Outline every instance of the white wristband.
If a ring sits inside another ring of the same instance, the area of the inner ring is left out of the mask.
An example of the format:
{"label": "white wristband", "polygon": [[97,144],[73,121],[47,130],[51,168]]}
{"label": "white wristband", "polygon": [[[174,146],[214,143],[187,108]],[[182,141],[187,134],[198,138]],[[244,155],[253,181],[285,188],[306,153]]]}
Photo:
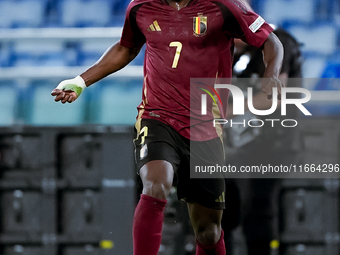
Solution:
{"label": "white wristband", "polygon": [[56,89],[65,90],[69,90],[73,91],[77,94],[77,98],[83,92],[86,87],[86,86],[85,82],[81,76],[78,76],[73,79],[67,80],[62,81],[56,88]]}

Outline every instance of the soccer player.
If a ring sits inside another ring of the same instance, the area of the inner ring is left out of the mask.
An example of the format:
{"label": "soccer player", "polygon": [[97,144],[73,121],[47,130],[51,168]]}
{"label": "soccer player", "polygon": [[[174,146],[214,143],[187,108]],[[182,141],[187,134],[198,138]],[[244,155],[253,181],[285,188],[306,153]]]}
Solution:
{"label": "soccer player", "polygon": [[[186,201],[197,241],[197,255],[209,254],[224,255],[225,251],[221,222],[222,212],[225,206],[224,199],[224,180],[219,178],[211,179],[190,178],[190,161],[194,159],[204,165],[221,165],[225,162],[220,130],[213,127],[213,107],[208,107],[207,113],[204,117],[200,115],[200,110],[190,108],[190,78],[231,78],[234,38],[240,38],[250,44],[262,49],[266,68],[264,76],[269,79],[262,84],[262,91],[271,98],[273,86],[280,91],[282,84],[278,77],[283,56],[282,45],[263,18],[250,11],[242,4],[235,0],[136,0],[129,3],[121,40],[109,48],[93,66],[76,78],[61,82],[52,93],[56,100],[63,103],[75,101],[85,88],[125,66],[136,57],[143,44],[146,44],[144,67],[144,79],[142,101],[138,108],[136,126],[137,136],[135,140],[137,168],[143,184],[143,192],[135,211],[133,229],[133,241],[134,255],[157,255],[160,246],[163,212],[169,191],[173,184],[177,185],[178,198]],[[206,147],[212,148],[208,156],[203,152]],[[224,90],[220,94],[224,99],[228,93]],[[223,117],[227,109],[223,109],[218,114]]]}

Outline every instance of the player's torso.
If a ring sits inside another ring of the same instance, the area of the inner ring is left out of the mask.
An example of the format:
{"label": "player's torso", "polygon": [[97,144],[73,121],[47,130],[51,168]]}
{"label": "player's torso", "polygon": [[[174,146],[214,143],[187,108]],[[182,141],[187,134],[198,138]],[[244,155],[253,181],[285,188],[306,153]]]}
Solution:
{"label": "player's torso", "polygon": [[[194,136],[192,126],[213,118],[212,114],[197,117],[191,103],[192,94],[199,93],[199,89],[190,90],[190,78],[213,78],[217,75],[227,77],[231,75],[232,38],[227,36],[223,29],[224,19],[220,8],[210,0],[193,0],[184,8],[177,10],[169,5],[163,0],[151,0],[139,6],[136,15],[136,24],[145,37],[146,41],[146,54],[144,68],[146,74],[143,91],[143,99],[144,105],[139,107],[143,113],[142,118],[156,118],[171,126],[182,135],[192,140],[207,140],[217,137],[215,127],[202,127],[207,138],[201,138],[201,134]],[[189,130],[191,125],[191,135]]]}
{"label": "player's torso", "polygon": [[208,0],[193,0],[184,8],[177,10],[165,2],[165,0],[156,0],[145,3],[141,6],[136,15],[137,25],[146,38],[147,50],[147,55],[146,64],[165,74],[176,72],[176,77],[183,78],[188,75],[191,77],[214,77],[217,71],[219,62],[219,54],[230,46],[230,39],[223,33],[223,17],[221,12],[217,5]]}

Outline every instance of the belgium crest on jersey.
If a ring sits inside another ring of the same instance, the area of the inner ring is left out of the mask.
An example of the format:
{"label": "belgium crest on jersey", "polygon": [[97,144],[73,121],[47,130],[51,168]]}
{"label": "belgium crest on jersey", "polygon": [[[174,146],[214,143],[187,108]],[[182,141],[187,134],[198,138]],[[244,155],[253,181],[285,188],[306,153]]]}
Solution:
{"label": "belgium crest on jersey", "polygon": [[207,16],[203,16],[202,14],[198,14],[198,16],[193,18],[193,27],[194,35],[197,36],[204,36],[206,34],[207,30]]}

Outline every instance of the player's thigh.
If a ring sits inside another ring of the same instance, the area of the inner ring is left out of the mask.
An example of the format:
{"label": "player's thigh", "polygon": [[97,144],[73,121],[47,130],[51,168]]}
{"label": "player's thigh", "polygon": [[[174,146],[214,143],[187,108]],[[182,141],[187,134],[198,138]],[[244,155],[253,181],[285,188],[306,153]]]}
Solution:
{"label": "player's thigh", "polygon": [[170,127],[159,121],[155,120],[142,120],[140,131],[137,131],[137,137],[134,141],[135,147],[135,157],[137,166],[137,170],[140,175],[143,185],[143,193],[157,198],[164,199],[167,195],[172,185],[173,181],[174,173],[179,164],[180,160],[176,150],[176,143],[173,138],[173,131]]}
{"label": "player's thigh", "polygon": [[152,160],[143,165],[140,170],[140,175],[143,185],[143,189],[142,193],[157,198],[162,199],[166,198],[172,186],[174,174],[174,170],[172,164],[167,161],[163,160]]}
{"label": "player's thigh", "polygon": [[135,159],[138,173],[143,166],[149,162],[159,160],[168,161],[173,167],[173,169],[177,169],[180,162],[180,159],[175,148],[178,146],[173,138],[175,134],[174,133],[175,131],[165,124],[157,120],[143,119],[141,122],[141,127],[136,132],[136,139],[134,139],[135,151]]}
{"label": "player's thigh", "polygon": [[222,220],[223,210],[219,209],[214,209],[206,207],[194,202],[189,202],[191,203],[187,203],[189,215],[192,222],[194,228],[200,230],[200,228],[204,228],[209,225],[213,225],[220,226],[221,220]]}
{"label": "player's thigh", "polygon": [[188,203],[188,209],[192,225],[197,239],[201,244],[210,245],[217,243],[221,236],[221,222],[223,210],[219,210],[205,207],[196,203]]}
{"label": "player's thigh", "polygon": [[178,195],[179,199],[182,199],[189,203],[196,203],[202,206],[213,209],[223,210],[225,206],[225,183],[224,176],[220,176],[223,178],[207,178],[206,174],[192,178],[191,179],[190,172],[194,171],[196,166],[214,166],[218,165],[222,166],[224,163],[224,154],[223,145],[220,139],[217,138],[212,140],[203,142],[190,142],[190,154],[188,158],[182,162],[178,171]]}
{"label": "player's thigh", "polygon": [[140,157],[141,153],[136,152],[136,156],[140,159],[137,162],[138,171],[142,181],[143,185],[143,189],[142,193],[159,199],[165,199],[169,193],[173,183],[175,168],[178,164],[179,160],[176,152],[172,146],[165,142],[150,142],[145,144],[147,150],[142,157]]}

